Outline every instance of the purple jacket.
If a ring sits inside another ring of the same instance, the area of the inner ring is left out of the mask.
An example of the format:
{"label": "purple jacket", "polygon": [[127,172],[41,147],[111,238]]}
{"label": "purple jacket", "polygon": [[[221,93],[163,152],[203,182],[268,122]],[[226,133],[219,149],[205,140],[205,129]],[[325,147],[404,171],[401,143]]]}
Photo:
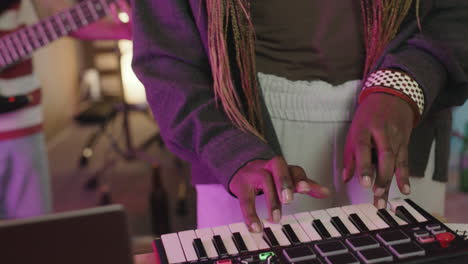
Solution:
{"label": "purple jacket", "polygon": [[[207,18],[204,0],[133,0],[134,34],[134,54],[133,67],[137,75],[146,88],[147,97],[167,147],[174,153],[192,164],[192,179],[195,184],[212,183],[220,183],[227,187],[231,178],[239,168],[253,159],[269,159],[281,152],[278,142],[267,111],[263,111],[266,125],[268,144],[262,142],[254,136],[235,128],[222,111],[217,109],[213,94],[211,75],[207,52]],[[398,68],[407,72],[421,85],[425,93],[425,110],[422,123],[414,130],[410,145],[410,172],[416,176],[423,176],[431,144],[435,137],[437,142],[436,167],[434,180],[445,181],[447,173],[450,119],[449,107],[464,104],[468,93],[468,0],[422,0],[421,5],[422,33],[418,28],[415,19],[409,19],[375,66],[374,70],[382,68]]]}

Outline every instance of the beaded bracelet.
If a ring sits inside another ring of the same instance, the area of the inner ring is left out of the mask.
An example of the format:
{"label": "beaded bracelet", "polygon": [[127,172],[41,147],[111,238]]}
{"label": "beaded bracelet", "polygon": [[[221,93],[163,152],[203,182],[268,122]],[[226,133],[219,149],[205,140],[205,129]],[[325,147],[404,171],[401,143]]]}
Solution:
{"label": "beaded bracelet", "polygon": [[391,94],[397,96],[409,103],[415,114],[415,125],[419,120],[424,110],[424,92],[417,82],[404,72],[392,69],[386,69],[382,70],[379,70],[371,74],[367,79],[359,97],[359,102],[362,102],[369,94],[377,92]]}

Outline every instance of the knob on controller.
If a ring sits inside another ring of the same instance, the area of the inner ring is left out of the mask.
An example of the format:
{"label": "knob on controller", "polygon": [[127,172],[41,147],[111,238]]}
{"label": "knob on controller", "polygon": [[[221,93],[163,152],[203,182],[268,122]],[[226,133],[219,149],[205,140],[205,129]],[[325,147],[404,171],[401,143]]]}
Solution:
{"label": "knob on controller", "polygon": [[449,232],[446,232],[442,233],[436,235],[437,242],[438,240],[442,248],[447,248],[450,244],[455,238],[456,236],[453,234]]}

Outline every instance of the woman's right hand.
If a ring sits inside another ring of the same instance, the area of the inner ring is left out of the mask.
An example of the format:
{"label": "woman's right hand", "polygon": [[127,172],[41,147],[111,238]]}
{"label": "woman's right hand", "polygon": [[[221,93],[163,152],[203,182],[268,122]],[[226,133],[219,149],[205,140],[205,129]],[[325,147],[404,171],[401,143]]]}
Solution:
{"label": "woman's right hand", "polygon": [[229,188],[232,193],[237,196],[245,222],[251,232],[263,232],[262,223],[256,213],[255,200],[258,193],[263,192],[267,204],[269,215],[269,222],[278,223],[281,218],[281,204],[286,204],[292,202],[294,197],[294,192],[309,195],[316,198],[325,198],[330,194],[330,190],[307,178],[304,170],[298,166],[288,165],[282,156],[277,156],[269,160],[255,160],[250,162],[240,169],[233,177],[230,183]]}

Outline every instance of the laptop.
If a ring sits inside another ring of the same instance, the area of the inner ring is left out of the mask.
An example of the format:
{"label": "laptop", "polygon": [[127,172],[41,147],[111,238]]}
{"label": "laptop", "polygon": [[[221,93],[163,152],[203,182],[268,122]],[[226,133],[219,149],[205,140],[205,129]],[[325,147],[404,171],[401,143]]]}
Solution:
{"label": "laptop", "polygon": [[0,263],[17,264],[103,264],[107,263],[118,264],[133,264],[129,231],[126,214],[122,206],[118,205],[107,206],[47,215],[33,218],[13,220],[0,220]]}

